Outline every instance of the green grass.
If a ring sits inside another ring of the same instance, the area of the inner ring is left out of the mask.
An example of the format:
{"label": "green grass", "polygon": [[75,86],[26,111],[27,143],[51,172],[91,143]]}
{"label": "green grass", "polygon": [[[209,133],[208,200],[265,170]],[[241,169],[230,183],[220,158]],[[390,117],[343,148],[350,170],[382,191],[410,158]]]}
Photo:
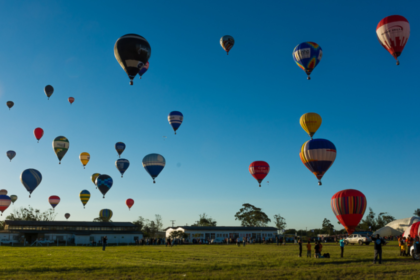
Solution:
{"label": "green grass", "polygon": [[5,279],[157,279],[314,279],[420,279],[420,261],[415,261],[410,257],[399,257],[399,250],[394,241],[383,248],[383,265],[372,265],[373,253],[373,246],[346,245],[344,259],[339,258],[340,249],[336,244],[324,245],[322,253],[331,253],[331,259],[324,259],[306,258],[306,250],[303,250],[303,257],[298,259],[298,246],[289,244],[285,246],[267,245],[249,245],[239,248],[235,245],[186,245],[170,247],[160,246],[109,246],[104,253],[100,247],[18,247],[0,246],[0,278]]}

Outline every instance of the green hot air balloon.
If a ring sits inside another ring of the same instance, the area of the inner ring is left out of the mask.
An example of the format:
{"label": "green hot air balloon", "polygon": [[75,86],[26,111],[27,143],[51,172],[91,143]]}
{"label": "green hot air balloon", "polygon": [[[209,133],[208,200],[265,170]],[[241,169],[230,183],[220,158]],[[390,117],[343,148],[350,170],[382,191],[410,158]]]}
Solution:
{"label": "green hot air balloon", "polygon": [[69,148],[69,141],[66,137],[62,136],[59,136],[55,138],[52,144],[54,151],[56,154],[59,160],[59,164],[61,164],[61,161],[64,156],[67,152]]}
{"label": "green hot air balloon", "polygon": [[13,204],[14,204],[15,201],[17,201],[18,197],[17,195],[11,195],[10,197]]}
{"label": "green hot air balloon", "polygon": [[101,210],[100,211],[99,216],[101,217],[103,221],[107,222],[112,218],[113,212],[109,209],[103,209]]}

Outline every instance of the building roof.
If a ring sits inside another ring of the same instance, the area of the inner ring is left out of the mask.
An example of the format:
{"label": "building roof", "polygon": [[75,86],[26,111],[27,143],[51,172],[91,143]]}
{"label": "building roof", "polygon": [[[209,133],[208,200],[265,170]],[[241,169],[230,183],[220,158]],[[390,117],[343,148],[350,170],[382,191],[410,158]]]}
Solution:
{"label": "building roof", "polygon": [[23,226],[63,226],[86,227],[136,227],[136,225],[135,225],[130,222],[97,222],[75,221],[18,221],[6,220],[4,225]]}
{"label": "building roof", "polygon": [[214,227],[196,226],[179,226],[177,227],[169,227],[164,230],[166,231],[169,229],[177,229],[181,228],[185,230],[210,231],[277,231],[277,228],[273,227],[253,227],[233,226],[218,226]]}

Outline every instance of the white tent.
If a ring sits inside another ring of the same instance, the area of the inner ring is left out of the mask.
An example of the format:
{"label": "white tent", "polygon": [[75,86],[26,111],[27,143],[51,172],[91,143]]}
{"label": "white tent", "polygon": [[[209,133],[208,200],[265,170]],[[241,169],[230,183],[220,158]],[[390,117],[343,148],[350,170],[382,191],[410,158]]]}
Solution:
{"label": "white tent", "polygon": [[393,221],[384,226],[383,228],[379,229],[373,233],[373,235],[378,234],[382,236],[393,235],[399,235],[403,234],[405,230],[411,226],[412,224],[420,221],[420,217],[412,216],[413,217],[401,219]]}

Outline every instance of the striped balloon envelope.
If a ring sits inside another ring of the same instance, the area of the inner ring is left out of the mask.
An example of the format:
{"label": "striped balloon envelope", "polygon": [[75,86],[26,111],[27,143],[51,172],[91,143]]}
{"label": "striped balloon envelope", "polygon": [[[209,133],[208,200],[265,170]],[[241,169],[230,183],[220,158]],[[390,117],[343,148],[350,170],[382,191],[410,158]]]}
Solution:
{"label": "striped balloon envelope", "polygon": [[67,219],[71,216],[69,215],[71,214],[67,213],[64,215],[67,220],[69,220]]}
{"label": "striped balloon envelope", "polygon": [[250,164],[249,169],[250,174],[259,182],[259,187],[261,187],[261,183],[268,174],[270,170],[270,167],[268,163],[264,161],[255,161]]}
{"label": "striped balloon envelope", "polygon": [[14,204],[15,201],[17,201],[18,197],[17,195],[11,195],[10,197],[13,204]]}
{"label": "striped balloon envelope", "polygon": [[158,176],[165,166],[166,162],[164,157],[161,155],[153,153],[148,155],[144,157],[143,162],[143,166],[148,173],[149,173],[153,180],[153,183],[155,183],[155,178]]}
{"label": "striped balloon envelope", "polygon": [[304,165],[317,177],[319,181],[318,185],[322,185],[321,179],[334,162],[336,157],[336,148],[333,143],[328,140],[324,139],[313,139],[306,142],[302,145],[300,153],[300,157]]}
{"label": "striped balloon envelope", "polygon": [[0,195],[0,210],[2,213],[10,206],[11,202],[12,202],[10,197],[6,195]]}
{"label": "striped balloon envelope", "polygon": [[331,202],[331,207],[334,213],[339,221],[344,227],[349,234],[353,233],[363,217],[367,206],[367,201],[365,195],[359,191],[354,189],[347,189],[338,192],[332,197]]}
{"label": "striped balloon envelope", "polygon": [[101,211],[100,209],[99,215],[102,219],[104,222],[108,222],[112,217],[113,213],[110,209],[102,209]]}
{"label": "striped balloon envelope", "polygon": [[59,164],[61,164],[61,161],[64,156],[67,152],[69,148],[69,141],[66,137],[62,136],[59,136],[55,138],[52,144],[55,154],[56,152],[57,157],[59,160]]}
{"label": "striped balloon envelope", "polygon": [[85,168],[85,167],[89,161],[90,159],[90,154],[86,152],[82,152],[79,156],[79,158],[84,168]]}
{"label": "striped balloon envelope", "polygon": [[182,123],[183,121],[183,115],[181,112],[177,111],[173,111],[169,113],[168,118],[169,123],[172,127],[176,135],[176,132]]}
{"label": "striped balloon envelope", "polygon": [[316,113],[306,113],[300,117],[300,125],[311,138],[312,140],[313,135],[314,135],[321,125],[322,121],[322,119],[320,115]]}
{"label": "striped balloon envelope", "polygon": [[6,154],[7,156],[10,160],[10,161],[16,156],[16,152],[11,150],[9,150],[9,152],[8,150]]}
{"label": "striped balloon envelope", "polygon": [[53,208],[53,209],[59,204],[60,200],[60,198],[58,196],[54,195],[49,197],[49,202]]}
{"label": "striped balloon envelope", "polygon": [[121,173],[121,177],[123,177],[123,175],[130,165],[130,162],[126,159],[118,159],[115,163],[115,164],[117,168],[120,172]]}
{"label": "striped balloon envelope", "polygon": [[98,176],[96,180],[96,184],[98,188],[101,192],[103,194],[103,198],[105,198],[105,194],[109,191],[113,184],[113,180],[109,175],[103,174],[99,176]]}
{"label": "striped balloon envelope", "polygon": [[398,57],[400,56],[409,38],[410,34],[410,25],[408,21],[405,17],[398,15],[393,15],[385,18],[380,21],[377,26],[376,31],[377,37],[380,43],[396,60],[398,66],[399,64]]}
{"label": "striped balloon envelope", "polygon": [[8,191],[4,189],[1,189],[0,191],[0,195],[7,195],[8,193]]}
{"label": "striped balloon envelope", "polygon": [[31,197],[32,192],[38,187],[42,180],[42,176],[41,174],[38,170],[32,169],[27,169],[22,172],[22,173],[20,177],[21,182],[30,194],[29,197]]}
{"label": "striped balloon envelope", "polygon": [[126,145],[122,142],[118,142],[115,144],[115,148],[117,152],[119,155],[120,157],[121,155],[125,149],[126,147]]}
{"label": "striped balloon envelope", "polygon": [[128,205],[129,211],[131,208],[134,204],[134,200],[132,199],[127,199],[126,202],[127,207]]}
{"label": "striped balloon envelope", "polygon": [[296,64],[303,70],[304,70],[307,75],[307,79],[310,80],[310,75],[315,67],[317,66],[322,58],[323,53],[321,47],[317,43],[311,42],[305,42],[296,46],[293,52],[293,58]]}
{"label": "striped balloon envelope", "polygon": [[87,190],[82,190],[79,195],[81,201],[85,209],[85,206],[89,200],[91,195],[90,196],[90,192]]}

